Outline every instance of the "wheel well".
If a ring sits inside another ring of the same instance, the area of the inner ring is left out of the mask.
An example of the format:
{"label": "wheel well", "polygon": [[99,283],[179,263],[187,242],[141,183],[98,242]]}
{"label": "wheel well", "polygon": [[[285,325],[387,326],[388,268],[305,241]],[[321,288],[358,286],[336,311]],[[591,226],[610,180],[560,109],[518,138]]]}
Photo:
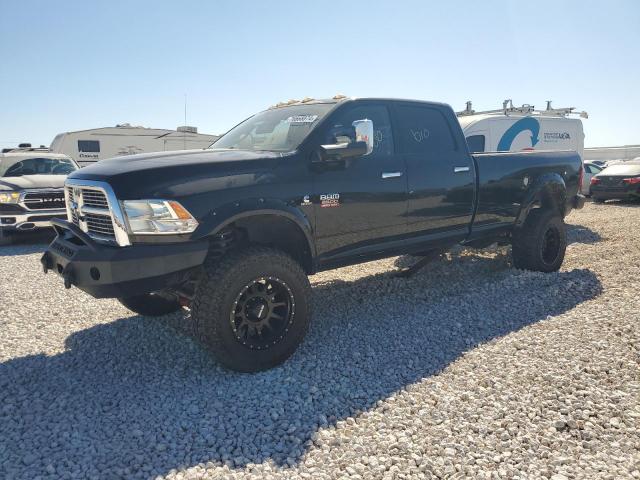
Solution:
{"label": "wheel well", "polygon": [[246,217],[238,220],[227,226],[237,232],[236,241],[240,242],[245,245],[261,245],[276,248],[288,254],[301,264],[307,274],[313,273],[313,266],[312,253],[305,234],[295,222],[285,217],[273,214]]}
{"label": "wheel well", "polygon": [[563,218],[565,216],[566,200],[566,190],[562,184],[552,183],[541,191],[540,198],[541,208],[547,210],[557,210]]}

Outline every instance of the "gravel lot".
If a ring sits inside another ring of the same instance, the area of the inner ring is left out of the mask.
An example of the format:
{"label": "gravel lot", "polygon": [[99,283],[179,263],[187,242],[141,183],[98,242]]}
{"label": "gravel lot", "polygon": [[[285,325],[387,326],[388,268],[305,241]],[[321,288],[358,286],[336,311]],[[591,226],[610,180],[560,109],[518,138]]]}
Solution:
{"label": "gravel lot", "polygon": [[508,249],[478,252],[464,250],[444,257],[411,279],[393,278],[394,258],[312,276],[315,313],[311,331],[300,351],[282,367],[254,376],[223,371],[184,333],[190,324],[187,313],[153,320],[136,316],[112,300],[97,301],[75,289],[66,292],[59,277],[41,274],[38,262],[43,243],[31,243],[0,249],[0,478],[309,478],[553,478],[640,478],[640,204],[589,205],[571,215],[567,258],[561,272],[546,275],[512,269]]}

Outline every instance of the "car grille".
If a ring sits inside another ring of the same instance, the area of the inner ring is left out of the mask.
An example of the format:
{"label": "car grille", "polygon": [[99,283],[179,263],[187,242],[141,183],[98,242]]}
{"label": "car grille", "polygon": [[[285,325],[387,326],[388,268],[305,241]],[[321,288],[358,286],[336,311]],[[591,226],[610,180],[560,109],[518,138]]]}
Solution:
{"label": "car grille", "polygon": [[27,191],[24,195],[22,202],[27,210],[63,209],[65,206],[64,192],[62,189],[55,191]]}
{"label": "car grille", "polygon": [[103,240],[115,241],[115,235],[112,216],[109,208],[109,204],[105,194],[101,189],[75,186],[66,186],[67,194],[70,205],[69,211],[72,222],[77,225],[91,237]]}

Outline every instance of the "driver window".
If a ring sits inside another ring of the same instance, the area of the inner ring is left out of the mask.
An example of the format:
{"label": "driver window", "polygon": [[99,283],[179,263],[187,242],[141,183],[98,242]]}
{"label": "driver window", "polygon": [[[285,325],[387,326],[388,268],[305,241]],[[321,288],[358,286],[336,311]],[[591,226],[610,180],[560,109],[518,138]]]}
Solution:
{"label": "driver window", "polygon": [[393,155],[393,140],[389,114],[387,108],[383,105],[359,105],[346,108],[337,115],[332,122],[325,136],[324,143],[329,144],[349,143],[355,141],[355,130],[352,124],[355,120],[367,119],[372,120],[374,128],[374,148],[371,155],[376,156]]}

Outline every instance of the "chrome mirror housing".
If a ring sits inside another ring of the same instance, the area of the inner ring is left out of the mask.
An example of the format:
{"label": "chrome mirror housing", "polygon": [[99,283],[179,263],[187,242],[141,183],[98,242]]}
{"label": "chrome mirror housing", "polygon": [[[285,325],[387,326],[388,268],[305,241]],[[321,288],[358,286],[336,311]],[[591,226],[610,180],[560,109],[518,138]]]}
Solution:
{"label": "chrome mirror housing", "polygon": [[352,125],[355,129],[355,142],[365,142],[367,147],[364,155],[368,155],[372,153],[374,146],[374,130],[373,121],[368,119],[361,119],[353,122]]}

